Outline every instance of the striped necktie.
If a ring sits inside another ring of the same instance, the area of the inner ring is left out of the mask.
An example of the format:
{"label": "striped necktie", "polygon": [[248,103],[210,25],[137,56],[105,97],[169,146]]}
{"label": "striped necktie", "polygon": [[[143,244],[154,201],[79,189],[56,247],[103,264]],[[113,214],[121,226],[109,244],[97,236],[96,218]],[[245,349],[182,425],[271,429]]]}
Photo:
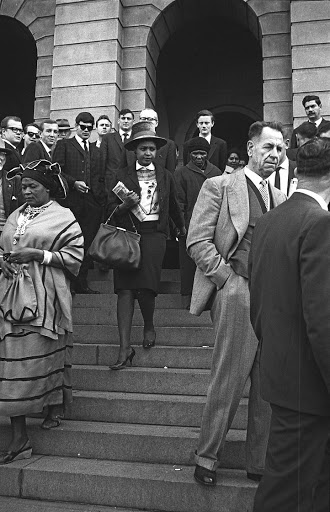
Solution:
{"label": "striped necktie", "polygon": [[259,190],[263,200],[266,207],[267,211],[269,210],[269,197],[267,180],[263,180],[260,182],[260,186]]}

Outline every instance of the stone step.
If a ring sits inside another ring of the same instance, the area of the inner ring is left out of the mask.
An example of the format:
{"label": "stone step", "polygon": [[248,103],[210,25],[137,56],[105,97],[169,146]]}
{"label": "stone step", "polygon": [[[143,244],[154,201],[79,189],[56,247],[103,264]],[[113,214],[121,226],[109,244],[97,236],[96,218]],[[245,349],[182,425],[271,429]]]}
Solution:
{"label": "stone step", "polygon": [[[209,313],[204,311],[200,316],[191,315],[187,310],[167,309],[156,309],[154,315],[154,319],[155,327],[160,326],[207,326],[211,327],[212,326]],[[73,311],[73,320],[74,324],[91,324],[95,325],[99,324],[112,325],[117,325],[117,315],[116,308],[102,309],[95,307],[91,308],[75,308]],[[133,325],[144,325],[142,314],[139,310],[135,310],[133,317]]]}
{"label": "stone step", "polygon": [[144,368],[135,367],[119,371],[111,371],[108,366],[78,365],[73,367],[72,382],[73,388],[77,390],[98,391],[105,391],[129,393],[141,393],[175,395],[206,395],[210,378],[210,371],[205,369],[198,369]]}
{"label": "stone step", "polygon": [[127,508],[133,507],[144,510],[165,512],[237,512],[251,510],[256,484],[247,479],[244,471],[218,469],[218,484],[212,489],[196,484],[193,478],[193,466],[153,464],[46,456],[36,456],[28,460],[14,462],[8,466],[0,466],[0,495],[42,500],[57,501]]}
{"label": "stone step", "polygon": [[[73,308],[79,308],[91,307],[98,308],[111,309],[115,310],[117,303],[117,296],[113,292],[108,294],[93,295],[83,294],[76,294],[73,299]],[[156,309],[181,309],[181,296],[178,294],[159,294],[156,298],[156,303],[155,305]],[[138,302],[136,301],[134,306],[138,309]]]}
{"label": "stone step", "polygon": [[[188,327],[156,327],[157,334],[156,345],[174,346],[209,347],[214,345],[214,332],[212,326]],[[73,341],[80,343],[100,343],[119,344],[119,339],[118,330],[117,326],[105,325],[92,325],[74,324]],[[142,346],[143,334],[143,330],[142,326],[133,326],[131,334],[131,343]]]}
{"label": "stone step", "polygon": [[115,507],[111,507],[96,505],[91,505],[63,502],[45,501],[7,497],[0,497],[0,511],[3,512],[138,512],[137,509],[130,508],[126,509]]}
{"label": "stone step", "polygon": [[[158,368],[184,368],[188,369],[191,368],[210,369],[213,349],[209,347],[189,347],[163,346],[157,345],[151,350],[145,350],[139,345],[133,345],[136,351],[136,355],[133,361],[133,367]],[[94,344],[75,343],[73,353],[73,364],[80,365],[99,365],[108,366],[117,360],[119,347],[120,346],[107,344]]]}
{"label": "stone step", "polygon": [[[103,460],[112,460],[151,463],[194,465],[194,452],[198,443],[199,428],[115,423],[74,421],[64,420],[59,428],[54,429],[48,432],[40,428],[41,419],[29,418],[27,423],[34,454],[67,457],[93,458]],[[245,469],[245,446],[246,432],[242,430],[230,430],[227,435],[225,447],[221,457],[220,464],[222,468]],[[11,435],[10,421],[1,419],[0,424],[1,431],[0,450],[5,450],[9,443]]]}
{"label": "stone step", "polygon": [[[170,395],[149,394],[91,391],[84,391],[74,390],[73,394],[74,398],[70,419],[77,421],[90,421],[124,423],[177,426],[200,427],[203,409],[205,404],[206,396]],[[243,430],[247,428],[247,412],[248,398],[242,398],[232,424],[232,428]]]}
{"label": "stone step", "polygon": [[[107,280],[113,282],[113,273],[112,269],[107,272],[101,272],[98,268],[89,270],[88,275],[89,280],[98,281],[98,280],[103,281]],[[180,269],[162,269],[161,274],[161,280],[166,281],[180,282]]]}
{"label": "stone step", "polygon": [[[88,284],[91,289],[98,291],[103,294],[113,293],[113,283],[109,280],[100,281],[88,280]],[[159,291],[159,293],[168,294],[180,294],[180,283],[177,281],[161,281]]]}

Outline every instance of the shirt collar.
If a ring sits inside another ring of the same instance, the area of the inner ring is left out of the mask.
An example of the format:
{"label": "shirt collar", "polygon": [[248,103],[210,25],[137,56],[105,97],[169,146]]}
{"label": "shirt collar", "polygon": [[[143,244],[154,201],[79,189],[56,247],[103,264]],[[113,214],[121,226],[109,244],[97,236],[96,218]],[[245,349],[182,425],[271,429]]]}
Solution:
{"label": "shirt collar", "polygon": [[315,121],[308,121],[311,122],[316,125],[317,129],[321,123],[323,119],[322,116],[319,120]]}
{"label": "shirt collar", "polygon": [[[84,147],[84,145],[85,139],[83,139],[79,136],[76,133],[75,137],[77,141],[81,146],[83,149]],[[90,141],[86,140],[87,144],[87,147],[89,147],[89,142]]]}
{"label": "shirt collar", "polygon": [[15,146],[10,142],[6,139],[3,139],[4,141],[5,142],[11,146],[17,151],[17,147]]}
{"label": "shirt collar", "polygon": [[50,155],[51,151],[51,147],[50,149],[40,138],[41,145],[42,144],[49,155]]}
{"label": "shirt collar", "polygon": [[[244,170],[245,174],[253,183],[259,190],[260,186],[260,182],[264,179],[262,177],[253,171],[251,170],[246,166],[245,165]],[[266,180],[265,180],[266,182],[268,181]]]}
{"label": "shirt collar", "polygon": [[140,165],[136,160],[136,170],[138,170],[142,168],[150,170],[155,170],[155,167],[153,163],[151,162],[148,166],[144,166]]}
{"label": "shirt collar", "polygon": [[126,132],[121,129],[119,129],[119,133],[121,137],[122,138],[124,134],[127,134],[129,139],[131,136],[131,131],[127,132]]}
{"label": "shirt collar", "polygon": [[305,189],[301,189],[297,188],[294,192],[295,193],[297,192],[302,193],[311,197],[315,199],[320,205],[324,210],[328,211],[328,206],[322,197],[318,194],[310,190]]}
{"label": "shirt collar", "polygon": [[199,134],[199,137],[201,137],[205,138],[208,142],[210,144],[212,134],[211,133],[209,134],[207,135],[209,136],[203,137],[203,135]]}

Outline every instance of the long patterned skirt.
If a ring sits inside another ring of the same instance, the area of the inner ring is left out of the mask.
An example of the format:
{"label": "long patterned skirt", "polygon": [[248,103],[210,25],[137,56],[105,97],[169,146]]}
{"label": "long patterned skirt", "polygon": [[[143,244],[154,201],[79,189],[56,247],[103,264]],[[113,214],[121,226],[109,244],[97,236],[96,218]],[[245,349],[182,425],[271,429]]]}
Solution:
{"label": "long patterned skirt", "polygon": [[45,406],[50,405],[62,404],[66,407],[72,400],[71,370],[72,348],[72,334],[59,335],[58,340],[53,340],[35,332],[24,331],[19,334],[8,334],[0,343],[0,415],[11,417],[41,412]]}

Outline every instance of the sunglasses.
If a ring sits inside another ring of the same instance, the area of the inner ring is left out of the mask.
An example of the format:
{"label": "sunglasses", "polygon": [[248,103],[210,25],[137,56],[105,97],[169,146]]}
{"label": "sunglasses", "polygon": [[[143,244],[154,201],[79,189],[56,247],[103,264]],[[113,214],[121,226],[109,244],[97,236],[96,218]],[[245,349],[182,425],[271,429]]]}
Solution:
{"label": "sunglasses", "polygon": [[40,135],[38,133],[30,132],[28,130],[27,134],[30,138],[34,138],[39,139],[40,137]]}
{"label": "sunglasses", "polygon": [[90,132],[93,130],[93,126],[91,125],[87,125],[80,123],[79,124],[80,129],[84,131],[87,130]]}

